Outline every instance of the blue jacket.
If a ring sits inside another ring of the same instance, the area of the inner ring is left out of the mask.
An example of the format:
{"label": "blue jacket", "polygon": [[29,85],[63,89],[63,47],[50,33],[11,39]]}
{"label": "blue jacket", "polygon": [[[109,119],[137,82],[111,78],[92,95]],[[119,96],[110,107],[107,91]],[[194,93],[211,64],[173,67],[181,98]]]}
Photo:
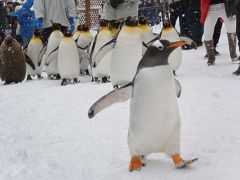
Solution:
{"label": "blue jacket", "polygon": [[27,38],[31,38],[33,34],[34,29],[37,27],[37,22],[35,16],[34,11],[33,11],[29,9],[24,13],[22,14],[17,17],[17,20],[20,25],[20,35]]}
{"label": "blue jacket", "polygon": [[16,11],[17,18],[18,22],[20,25],[20,35],[27,38],[31,38],[33,34],[34,29],[37,27],[37,23],[34,12],[30,8],[32,7],[34,0],[27,0],[22,6],[22,8]]}

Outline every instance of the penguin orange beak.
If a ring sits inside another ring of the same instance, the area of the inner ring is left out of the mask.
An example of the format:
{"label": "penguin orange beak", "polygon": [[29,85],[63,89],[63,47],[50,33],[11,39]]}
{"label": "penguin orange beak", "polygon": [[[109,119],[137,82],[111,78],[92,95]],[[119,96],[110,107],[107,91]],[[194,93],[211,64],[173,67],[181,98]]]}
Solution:
{"label": "penguin orange beak", "polygon": [[187,43],[180,41],[179,42],[175,42],[175,43],[169,45],[167,48],[174,48],[185,45]]}

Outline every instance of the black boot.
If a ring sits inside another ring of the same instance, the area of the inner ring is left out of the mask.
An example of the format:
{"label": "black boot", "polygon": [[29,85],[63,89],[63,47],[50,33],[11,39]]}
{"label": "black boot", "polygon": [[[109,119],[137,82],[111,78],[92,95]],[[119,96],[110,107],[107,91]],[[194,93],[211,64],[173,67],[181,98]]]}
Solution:
{"label": "black boot", "polygon": [[238,59],[238,57],[236,53],[236,33],[227,33],[229,48],[230,56],[232,61],[237,61]]}

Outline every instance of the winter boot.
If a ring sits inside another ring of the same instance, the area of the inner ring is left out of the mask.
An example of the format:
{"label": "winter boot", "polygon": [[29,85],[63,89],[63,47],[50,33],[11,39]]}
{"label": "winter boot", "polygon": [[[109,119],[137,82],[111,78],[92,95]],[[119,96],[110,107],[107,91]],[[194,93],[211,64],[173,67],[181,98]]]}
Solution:
{"label": "winter boot", "polygon": [[240,63],[239,66],[237,70],[233,72],[234,75],[239,76],[240,74]]}
{"label": "winter boot", "polygon": [[215,62],[215,58],[214,45],[213,40],[209,40],[211,41],[204,41],[205,46],[206,48],[208,60],[207,64],[209,65],[209,66],[214,64]]}
{"label": "winter boot", "polygon": [[237,61],[238,59],[238,57],[236,53],[236,33],[227,33],[228,39],[229,48],[231,60],[233,61]]}

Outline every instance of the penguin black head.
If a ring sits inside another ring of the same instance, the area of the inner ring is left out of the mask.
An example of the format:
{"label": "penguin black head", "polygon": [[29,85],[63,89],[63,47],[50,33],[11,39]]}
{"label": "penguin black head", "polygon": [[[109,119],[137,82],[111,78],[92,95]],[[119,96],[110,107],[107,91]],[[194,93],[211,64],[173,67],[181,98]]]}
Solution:
{"label": "penguin black head", "polygon": [[121,21],[115,20],[111,20],[109,23],[109,29],[118,29],[121,24]]}
{"label": "penguin black head", "polygon": [[172,27],[171,22],[169,19],[167,19],[163,21],[163,28],[167,28]]}
{"label": "penguin black head", "polygon": [[77,28],[78,31],[82,31],[82,26],[84,25],[78,25]]}
{"label": "penguin black head", "polygon": [[139,24],[142,25],[146,25],[147,23],[147,19],[143,16],[142,15],[139,19]]}
{"label": "penguin black head", "polygon": [[40,37],[41,33],[40,29],[35,29],[33,33],[35,37]]}
{"label": "penguin black head", "polygon": [[137,72],[143,68],[150,67],[165,65],[169,64],[168,63],[168,58],[172,51],[178,47],[185,45],[185,43],[181,41],[174,42],[170,42],[167,40],[157,40],[150,46],[148,48],[146,52],[140,62],[138,66]]}
{"label": "penguin black head", "polygon": [[64,37],[71,37],[72,35],[71,31],[67,29],[68,30],[65,30],[63,34],[64,34]]}
{"label": "penguin black head", "polygon": [[56,30],[60,30],[61,28],[61,24],[57,23],[55,23],[51,20],[52,25],[52,29],[53,31]]}
{"label": "penguin black head", "polygon": [[126,26],[135,27],[138,25],[138,21],[136,17],[134,17],[128,16],[125,21],[125,24]]}
{"label": "penguin black head", "polygon": [[108,25],[108,21],[104,19],[101,19],[99,23],[100,27],[107,27]]}
{"label": "penguin black head", "polygon": [[89,27],[88,26],[84,24],[83,26],[82,24],[82,31],[88,32],[89,31]]}

